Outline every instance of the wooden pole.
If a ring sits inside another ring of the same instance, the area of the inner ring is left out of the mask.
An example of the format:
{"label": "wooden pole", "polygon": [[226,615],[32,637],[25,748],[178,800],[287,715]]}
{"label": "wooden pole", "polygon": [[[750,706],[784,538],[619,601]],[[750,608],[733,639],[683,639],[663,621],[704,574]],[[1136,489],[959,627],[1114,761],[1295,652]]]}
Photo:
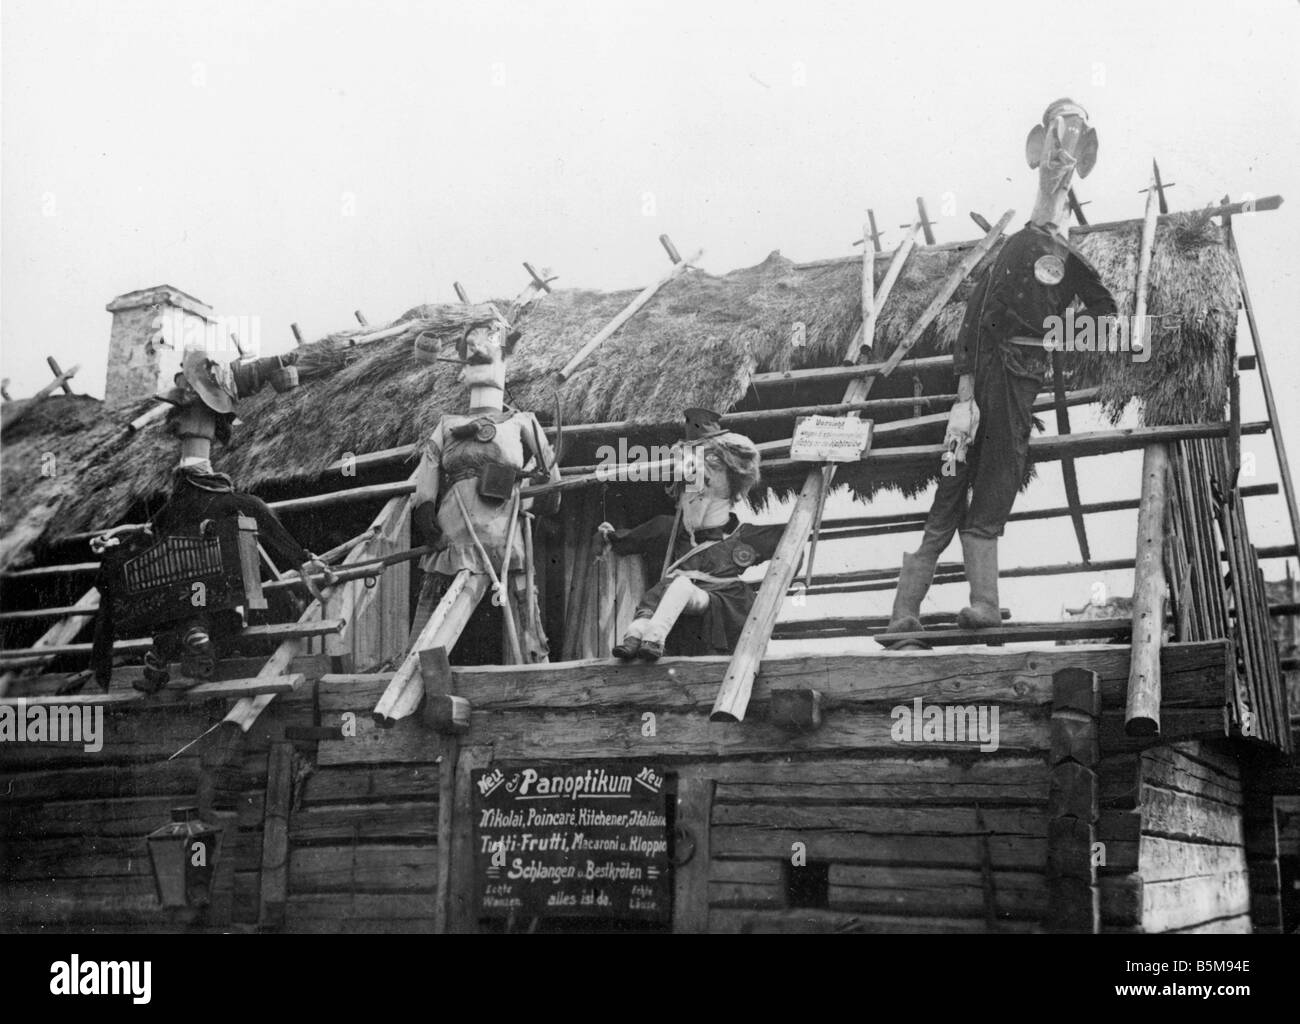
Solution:
{"label": "wooden pole", "polygon": [[796,573],[803,546],[811,530],[816,511],[822,500],[825,482],[821,467],[814,466],[808,475],[744,627],[710,715],[712,722],[741,722],[744,717],[755,677],[771,636],[773,627],[791,581]]}
{"label": "wooden pole", "polygon": [[604,328],[583,345],[559,372],[559,380],[563,382],[569,379],[583,361],[648,303],[661,288],[687,271],[703,254],[702,249],[688,260],[673,265],[671,269],[657,281],[647,287],[622,311]]}
{"label": "wooden pole", "polygon": [[918,214],[918,218],[922,226],[927,246],[936,244],[936,239],[932,230],[933,223],[929,220],[923,197],[918,196],[916,199]]}
{"label": "wooden pole", "polygon": [[1145,319],[1148,305],[1148,295],[1150,268],[1154,249],[1158,211],[1158,195],[1153,182],[1148,192],[1139,253],[1139,260],[1135,290],[1134,324],[1131,334],[1131,344],[1134,351],[1143,351],[1148,343]]}
{"label": "wooden pole", "polygon": [[1132,641],[1125,724],[1125,732],[1131,736],[1152,736],[1159,733],[1161,700],[1160,656],[1164,638],[1166,581],[1163,558],[1168,456],[1166,445],[1155,444],[1144,450],[1142,497],[1139,508],[1132,616]]}
{"label": "wooden pole", "polygon": [[1300,546],[1300,511],[1285,442],[1280,426],[1276,400],[1262,346],[1262,342],[1240,255],[1230,223],[1225,229],[1228,245],[1239,279],[1242,297],[1257,363],[1261,385],[1264,395],[1278,467],[1279,475],[1286,501],[1294,542]]}
{"label": "wooden pole", "polygon": [[939,291],[885,363],[881,371],[882,376],[889,376],[921,337],[927,327],[942,311],[957,288],[996,242],[1015,214],[1015,210],[1007,210],[989,233],[967,253],[945,280]]}
{"label": "wooden pole", "polygon": [[868,299],[867,292],[867,273],[871,274],[870,279],[874,287],[874,256],[864,252],[863,321],[854,337],[842,362],[847,366],[856,365],[864,348],[869,351],[873,348],[875,326],[879,313],[889,296],[914,245],[921,224],[915,221],[902,242],[892,255],[889,266],[879,288]]}

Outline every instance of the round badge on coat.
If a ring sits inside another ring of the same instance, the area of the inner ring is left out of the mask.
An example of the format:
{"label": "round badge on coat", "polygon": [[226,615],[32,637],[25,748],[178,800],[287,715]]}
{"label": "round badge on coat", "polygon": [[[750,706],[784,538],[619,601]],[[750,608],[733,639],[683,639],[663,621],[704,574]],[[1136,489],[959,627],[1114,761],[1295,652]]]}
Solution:
{"label": "round badge on coat", "polygon": [[753,547],[744,543],[740,543],[733,548],[731,556],[734,564],[741,568],[747,568],[755,563],[757,552]]}
{"label": "round badge on coat", "polygon": [[496,426],[491,422],[484,422],[479,425],[475,435],[477,441],[484,443],[492,441],[496,433]]}
{"label": "round badge on coat", "polygon": [[1065,273],[1065,263],[1059,256],[1049,254],[1041,257],[1034,263],[1034,272],[1036,280],[1042,284],[1052,286],[1062,283]]}

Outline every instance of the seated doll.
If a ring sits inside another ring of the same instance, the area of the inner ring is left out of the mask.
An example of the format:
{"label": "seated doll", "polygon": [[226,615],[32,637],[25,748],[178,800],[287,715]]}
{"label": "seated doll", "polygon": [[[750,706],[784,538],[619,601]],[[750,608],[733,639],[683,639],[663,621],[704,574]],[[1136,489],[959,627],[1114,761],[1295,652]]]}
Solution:
{"label": "seated doll", "polygon": [[678,506],[676,515],[660,515],[632,529],[616,529],[606,521],[597,528],[615,554],[640,554],[663,559],[660,581],[646,591],[621,642],[611,651],[616,658],[655,660],[666,653],[681,655],[729,654],[734,650],[755,598],[754,589],[740,577],[751,566],[769,559],[780,541],[785,525],[760,526],[740,523],[732,509],[759,481],[760,454],[750,438],[721,428],[718,413],[693,408],[685,411],[687,430],[681,450],[684,478],[672,486]]}

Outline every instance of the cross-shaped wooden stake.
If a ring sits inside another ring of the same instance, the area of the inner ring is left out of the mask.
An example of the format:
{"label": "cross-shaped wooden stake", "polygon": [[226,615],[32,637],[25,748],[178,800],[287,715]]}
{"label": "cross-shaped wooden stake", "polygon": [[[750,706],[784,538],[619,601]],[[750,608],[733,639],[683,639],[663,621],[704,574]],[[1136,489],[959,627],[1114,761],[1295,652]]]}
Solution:
{"label": "cross-shaped wooden stake", "polygon": [[[1162,182],[1157,162],[1153,158],[1153,169],[1154,187],[1157,191],[1159,212],[1162,216],[1169,212],[1165,194],[1165,189],[1175,187],[1176,183],[1164,183]],[[1138,190],[1141,193],[1146,193],[1149,189]]]}
{"label": "cross-shaped wooden stake", "polygon": [[1069,207],[1079,225],[1084,226],[1088,223],[1082,211],[1082,206],[1090,204],[1087,202],[1080,202],[1072,188],[1070,188],[1067,194]]}
{"label": "cross-shaped wooden stake", "polygon": [[551,293],[550,282],[556,280],[556,276],[544,276],[539,274],[530,263],[524,261],[523,266],[530,276],[537,289],[547,293]]}
{"label": "cross-shaped wooden stake", "polygon": [[56,385],[62,388],[65,394],[72,395],[73,393],[68,383],[68,379],[76,373],[76,368],[65,374],[53,356],[47,356],[46,360],[56,379],[55,381]]}
{"label": "cross-shaped wooden stake", "polygon": [[[936,239],[932,230],[933,222],[929,219],[923,198],[918,196],[916,200],[918,214],[918,218],[921,223],[924,237],[927,245],[932,245],[936,244]],[[909,227],[910,225],[904,224],[899,227]]]}
{"label": "cross-shaped wooden stake", "polygon": [[[864,245],[867,236],[869,237],[875,252],[878,253],[882,252],[881,240],[883,233],[878,230],[873,210],[869,208],[867,212],[869,224],[869,230],[864,237],[858,239],[853,242],[854,246]],[[911,225],[903,225],[908,228]]]}

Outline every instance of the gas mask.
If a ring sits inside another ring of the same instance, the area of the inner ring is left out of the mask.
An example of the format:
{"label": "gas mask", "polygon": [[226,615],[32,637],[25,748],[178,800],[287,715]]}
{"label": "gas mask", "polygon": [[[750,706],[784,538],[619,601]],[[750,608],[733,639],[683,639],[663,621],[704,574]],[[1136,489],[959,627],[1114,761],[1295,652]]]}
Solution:
{"label": "gas mask", "polygon": [[477,325],[466,331],[458,346],[458,353],[463,362],[462,383],[468,387],[488,387],[503,391],[505,382],[505,358],[513,347],[518,334],[509,330],[509,325],[499,321],[494,323]]}
{"label": "gas mask", "polygon": [[1069,188],[1075,171],[1082,178],[1086,178],[1095,165],[1098,147],[1097,132],[1088,125],[1088,115],[1082,107],[1068,99],[1062,99],[1050,104],[1043,116],[1042,122],[1031,130],[1026,141],[1026,158],[1030,167],[1039,171],[1041,189],[1049,196]]}

